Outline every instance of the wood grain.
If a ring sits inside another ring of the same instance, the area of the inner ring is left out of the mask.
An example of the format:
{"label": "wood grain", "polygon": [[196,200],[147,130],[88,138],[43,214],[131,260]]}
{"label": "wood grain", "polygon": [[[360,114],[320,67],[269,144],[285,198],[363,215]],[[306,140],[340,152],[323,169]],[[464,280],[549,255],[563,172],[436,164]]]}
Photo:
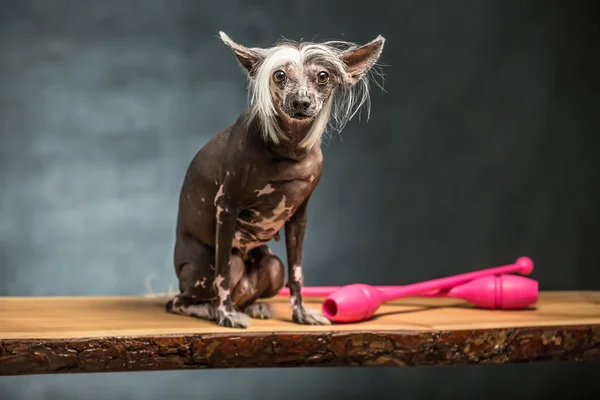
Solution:
{"label": "wood grain", "polygon": [[[292,323],[286,297],[269,300],[274,307],[274,319],[265,321],[253,320],[251,328],[246,330],[222,328],[205,321],[165,313],[165,297],[10,297],[0,298],[0,375],[161,370],[204,368],[235,368],[321,366],[380,366],[486,364],[551,360],[600,361],[600,292],[541,292],[539,303],[530,309],[515,311],[481,310],[451,299],[420,298],[404,299],[381,307],[376,317],[363,323],[326,326],[302,326]],[[320,304],[318,299],[308,304],[311,308],[319,308]]]}

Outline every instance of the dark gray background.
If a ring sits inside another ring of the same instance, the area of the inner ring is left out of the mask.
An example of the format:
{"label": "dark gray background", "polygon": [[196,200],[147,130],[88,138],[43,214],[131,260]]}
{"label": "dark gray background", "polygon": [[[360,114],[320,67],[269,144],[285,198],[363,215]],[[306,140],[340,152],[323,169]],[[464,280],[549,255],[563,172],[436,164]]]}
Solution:
{"label": "dark gray background", "polygon": [[[185,169],[194,153],[215,133],[233,121],[246,104],[245,79],[230,50],[216,37],[220,29],[248,46],[268,46],[282,35],[292,39],[345,39],[364,43],[381,33],[388,39],[381,61],[387,65],[386,94],[374,87],[371,121],[350,123],[342,135],[326,144],[324,177],[310,205],[305,257],[306,279],[310,285],[352,283],[403,284],[509,262],[524,254],[536,261],[535,277],[543,290],[600,290],[599,213],[598,108],[598,2],[534,1],[274,1],[113,1],[2,1],[0,13],[0,295],[143,294],[145,278],[151,277],[154,290],[165,291],[176,283],[171,263],[177,195]],[[461,397],[484,398],[589,398],[600,390],[598,364],[527,364],[504,366],[445,368],[209,371],[0,378],[0,399],[164,399],[168,398],[329,399],[333,396],[422,399]],[[273,249],[284,256],[281,241]]]}

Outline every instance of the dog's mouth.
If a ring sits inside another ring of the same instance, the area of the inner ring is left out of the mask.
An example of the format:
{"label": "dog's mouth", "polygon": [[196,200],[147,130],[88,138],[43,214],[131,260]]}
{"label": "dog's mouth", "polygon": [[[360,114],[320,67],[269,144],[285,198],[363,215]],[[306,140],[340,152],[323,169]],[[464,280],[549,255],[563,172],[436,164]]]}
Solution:
{"label": "dog's mouth", "polygon": [[299,120],[303,120],[308,119],[312,117],[312,115],[307,113],[301,112],[297,112],[295,113],[291,113],[290,116],[293,119]]}

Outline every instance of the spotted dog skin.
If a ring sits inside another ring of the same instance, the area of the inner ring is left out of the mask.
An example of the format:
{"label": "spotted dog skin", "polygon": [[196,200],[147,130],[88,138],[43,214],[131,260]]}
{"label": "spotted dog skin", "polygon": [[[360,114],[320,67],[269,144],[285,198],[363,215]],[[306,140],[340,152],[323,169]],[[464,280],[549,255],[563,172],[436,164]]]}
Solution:
{"label": "spotted dog skin", "polygon": [[[174,261],[181,293],[169,302],[169,312],[179,305],[217,301],[216,311],[196,312],[201,317],[215,320],[224,326],[243,327],[248,325],[248,314],[254,317],[270,317],[266,305],[256,306],[255,300],[275,296],[285,284],[285,270],[282,261],[272,253],[267,244],[272,239],[279,240],[279,230],[285,229],[288,260],[293,269],[288,284],[295,293],[299,293],[302,277],[301,266],[308,202],[321,177],[323,162],[322,152],[319,146],[304,152],[285,146],[267,146],[253,123],[248,130],[245,126],[247,111],[238,118],[236,123],[215,136],[194,157],[185,177],[180,196]],[[307,312],[301,305],[301,297],[292,295],[294,321],[302,323],[319,317]],[[244,315],[237,310],[247,310]]]}

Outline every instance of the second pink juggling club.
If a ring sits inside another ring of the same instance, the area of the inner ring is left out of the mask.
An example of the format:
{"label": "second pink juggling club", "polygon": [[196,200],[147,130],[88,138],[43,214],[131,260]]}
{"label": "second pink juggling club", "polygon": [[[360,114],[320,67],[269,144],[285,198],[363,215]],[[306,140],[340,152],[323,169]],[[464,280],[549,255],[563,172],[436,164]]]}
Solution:
{"label": "second pink juggling club", "polygon": [[520,309],[527,307],[537,302],[539,291],[538,282],[532,279],[522,276],[507,274],[493,275],[476,279],[449,289],[443,290],[436,293],[432,293],[431,296],[461,299],[465,300],[480,308],[509,310]]}

